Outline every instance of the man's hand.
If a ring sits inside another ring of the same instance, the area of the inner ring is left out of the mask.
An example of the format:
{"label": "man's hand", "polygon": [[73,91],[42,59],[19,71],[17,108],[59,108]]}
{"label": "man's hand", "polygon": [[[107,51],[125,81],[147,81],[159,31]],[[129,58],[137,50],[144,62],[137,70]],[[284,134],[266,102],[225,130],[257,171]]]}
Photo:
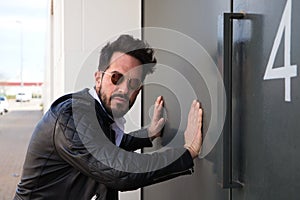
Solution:
{"label": "man's hand", "polygon": [[202,110],[198,101],[194,100],[191,106],[188,116],[188,120],[187,127],[184,134],[185,142],[185,143],[184,147],[190,151],[192,157],[195,158],[199,155],[202,144],[202,129],[201,131],[202,125]]}
{"label": "man's hand", "polygon": [[157,97],[157,98],[155,102],[154,109],[154,110],[150,126],[149,125],[148,130],[149,138],[152,140],[161,135],[161,131],[164,126],[165,122],[165,120],[163,117],[163,98],[164,97],[161,96]]}

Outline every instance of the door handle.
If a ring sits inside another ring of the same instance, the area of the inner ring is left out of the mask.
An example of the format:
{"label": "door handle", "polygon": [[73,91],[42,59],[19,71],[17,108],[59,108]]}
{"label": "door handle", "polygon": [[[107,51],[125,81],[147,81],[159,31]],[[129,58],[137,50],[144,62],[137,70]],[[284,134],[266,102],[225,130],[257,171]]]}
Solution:
{"label": "door handle", "polygon": [[237,181],[233,180],[233,170],[232,163],[233,159],[232,152],[233,147],[232,144],[232,51],[233,29],[233,19],[243,19],[246,15],[243,13],[224,13],[224,26],[223,39],[224,57],[223,61],[224,71],[224,84],[226,92],[226,109],[227,107],[225,122],[223,132],[223,188],[241,188],[242,184]]}

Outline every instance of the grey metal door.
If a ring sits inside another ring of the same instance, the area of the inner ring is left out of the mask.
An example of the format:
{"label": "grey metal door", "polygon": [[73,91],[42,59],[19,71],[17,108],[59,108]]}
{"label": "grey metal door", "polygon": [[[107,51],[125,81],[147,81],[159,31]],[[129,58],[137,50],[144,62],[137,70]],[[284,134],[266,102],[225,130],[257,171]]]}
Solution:
{"label": "grey metal door", "polygon": [[300,137],[299,133],[300,125],[300,79],[299,75],[300,53],[300,12],[300,2],[296,0],[268,0],[264,1],[256,0],[234,0],[234,11],[247,13],[242,20],[233,20],[232,79],[232,94],[233,106],[232,119],[233,129],[232,134],[233,140],[233,179],[244,183],[243,188],[232,190],[233,199],[264,200],[268,199],[279,200],[285,199],[294,200],[299,199],[300,181]]}
{"label": "grey metal door", "polygon": [[[156,48],[156,54],[159,63],[155,72],[147,78],[144,88],[143,99],[143,122],[145,126],[150,122],[151,108],[157,96],[161,95],[164,97],[167,116],[167,123],[164,129],[164,134],[161,141],[162,145],[176,145],[182,143],[182,133],[186,125],[186,120],[189,107],[193,99],[196,98],[200,100],[205,111],[204,122],[204,132],[206,133],[211,123],[221,124],[222,119],[215,119],[213,113],[212,115],[217,100],[223,102],[223,97],[215,96],[214,91],[217,95],[219,90],[223,90],[215,76],[212,81],[215,85],[212,90],[207,82],[205,73],[200,70],[206,67],[209,69],[217,68],[222,72],[222,45],[220,45],[222,37],[222,13],[230,11],[230,1],[218,0],[202,0],[198,1],[190,0],[153,0],[149,1],[143,1],[143,23],[144,27],[157,27],[143,30],[144,39]],[[195,173],[191,176],[182,177],[166,182],[144,188],[142,194],[144,200],[150,200],[154,199],[161,200],[187,199],[194,200],[198,199],[215,200],[227,200],[229,196],[229,190],[222,188],[223,169],[222,146],[222,139],[221,137],[208,153],[204,159],[197,159],[195,162]],[[161,147],[158,142],[154,149],[158,149]],[[147,149],[144,151],[151,151]]]}
{"label": "grey metal door", "polygon": [[[239,0],[227,1],[219,0],[207,1],[153,0],[143,2],[143,19],[144,27],[162,27],[177,31],[193,39],[202,46],[224,76],[227,104],[227,114],[223,134],[224,140],[220,139],[208,155],[203,159],[196,160],[195,173],[192,177],[182,177],[165,183],[143,188],[143,199],[204,199],[208,200],[221,199],[231,199],[235,200],[246,199],[273,199],[277,200],[286,199],[299,199],[300,181],[300,162],[299,158],[300,150],[300,79],[299,75],[300,53],[300,28],[299,17],[300,2],[296,0],[267,0],[263,1],[255,0]],[[185,116],[192,97],[184,82],[190,83],[196,97],[202,101],[205,113],[204,124],[204,133],[212,122],[213,116],[211,115],[213,104],[210,98],[210,89],[202,75],[197,69],[198,64],[205,65],[200,59],[195,62],[190,62],[190,57],[177,52],[176,47],[183,49],[188,48],[189,42],[182,42],[178,35],[173,38],[166,38],[165,29],[157,31],[144,31],[144,38],[151,41],[157,46],[163,43],[169,48],[158,48],[157,55],[160,64],[155,75],[151,77],[143,95],[143,121],[145,125],[149,123],[149,111],[157,95],[161,95],[165,97],[168,122],[165,128],[165,132],[174,133],[163,135],[162,144],[166,145],[175,139],[173,135],[181,135],[174,130],[179,129],[183,130],[186,120],[180,116]],[[178,96],[184,96],[184,104],[182,99]],[[195,55],[200,52],[190,52]],[[162,79],[170,82],[161,82]],[[157,144],[156,149],[161,148]]]}

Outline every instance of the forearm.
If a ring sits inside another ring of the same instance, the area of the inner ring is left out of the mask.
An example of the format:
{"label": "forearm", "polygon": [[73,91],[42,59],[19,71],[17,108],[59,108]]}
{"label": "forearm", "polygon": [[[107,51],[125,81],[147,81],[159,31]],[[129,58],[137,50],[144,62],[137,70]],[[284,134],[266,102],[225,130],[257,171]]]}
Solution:
{"label": "forearm", "polygon": [[[150,185],[158,183],[175,178],[179,176],[186,175],[191,175],[193,172],[193,167],[194,165],[193,160],[190,154],[187,150],[180,150],[181,154],[174,161],[169,163],[165,163],[165,159],[164,161],[158,159],[157,162],[159,165],[158,169],[154,170],[149,165],[149,172],[141,173],[130,173],[122,179],[118,181],[118,185],[116,189],[123,191],[133,190]],[[166,151],[178,151],[174,149],[172,150],[170,149]]]}
{"label": "forearm", "polygon": [[128,134],[124,134],[121,142],[120,147],[128,151],[133,151],[146,147],[152,147],[152,143],[150,138],[148,137],[148,133],[147,129],[140,129],[140,130],[129,133]]}

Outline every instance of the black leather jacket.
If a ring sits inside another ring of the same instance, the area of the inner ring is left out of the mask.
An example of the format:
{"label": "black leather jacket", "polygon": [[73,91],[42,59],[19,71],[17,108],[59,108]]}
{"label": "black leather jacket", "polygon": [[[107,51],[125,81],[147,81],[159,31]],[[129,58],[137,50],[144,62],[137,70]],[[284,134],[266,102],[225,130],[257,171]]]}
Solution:
{"label": "black leather jacket", "polygon": [[49,110],[37,125],[31,138],[23,168],[22,177],[16,191],[15,200],[37,200],[41,199],[46,200],[60,200],[75,199],[86,200],[90,199],[113,200],[118,199],[118,191],[122,191],[131,190],[173,178],[182,175],[192,173],[193,161],[188,151],[183,148],[173,148],[163,151],[150,154],[141,154],[133,152],[134,150],[153,145],[147,136],[147,130],[142,130],[128,134],[125,134],[119,148],[113,144],[114,136],[111,126],[112,121],[97,101],[88,93],[88,88],[79,92],[63,96],[54,102]]}

